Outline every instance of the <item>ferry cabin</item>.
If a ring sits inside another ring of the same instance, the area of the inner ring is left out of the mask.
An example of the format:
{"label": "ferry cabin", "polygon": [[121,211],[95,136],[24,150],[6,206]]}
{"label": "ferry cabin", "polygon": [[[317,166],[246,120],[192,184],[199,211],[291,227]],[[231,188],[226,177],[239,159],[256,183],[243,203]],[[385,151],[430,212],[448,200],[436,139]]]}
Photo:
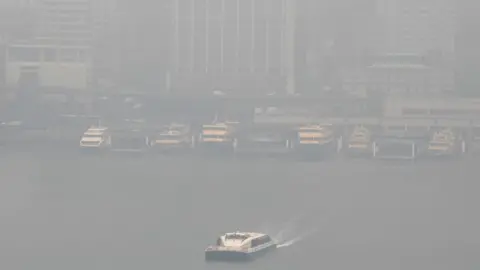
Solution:
{"label": "ferry cabin", "polygon": [[252,259],[262,255],[276,247],[276,245],[269,235],[257,233],[245,233],[238,232],[234,233],[228,233],[219,237],[216,242],[216,246],[208,247],[205,252],[206,260],[211,261],[249,260]]}
{"label": "ferry cabin", "polygon": [[304,144],[311,145],[309,144],[320,145],[325,144],[333,141],[334,137],[333,131],[329,127],[317,125],[312,126],[308,126],[299,128],[298,133],[298,144]]}
{"label": "ferry cabin", "polygon": [[454,132],[450,129],[447,129],[435,132],[434,132],[428,146],[427,150],[427,154],[437,156],[452,155],[456,154],[456,152],[460,150],[459,146],[459,142]]}
{"label": "ferry cabin", "polygon": [[229,125],[225,124],[221,123],[223,124],[203,125],[202,128],[201,134],[199,140],[202,143],[206,143],[213,144],[218,143],[220,144],[231,143],[233,142],[232,133],[232,129]]}
{"label": "ferry cabin", "polygon": [[91,127],[86,131],[85,131],[81,138],[80,143],[80,147],[83,148],[100,148],[108,146],[111,144],[111,138],[108,131],[108,128],[104,127]]}
{"label": "ferry cabin", "polygon": [[357,126],[353,131],[349,137],[348,140],[348,144],[346,148],[347,152],[350,154],[359,154],[357,155],[366,154],[372,154],[373,150],[372,143],[372,136],[371,131],[367,128],[363,126]]}
{"label": "ferry cabin", "polygon": [[191,135],[189,131],[186,127],[182,127],[174,128],[170,126],[165,131],[161,132],[155,136],[154,140],[152,140],[151,145],[153,147],[159,148],[163,150],[169,149],[190,148],[194,148],[194,139]]}
{"label": "ferry cabin", "polygon": [[293,151],[300,155],[301,158],[317,158],[322,157],[329,156],[337,152],[337,143],[333,129],[328,125],[312,125],[308,126],[300,127],[297,131],[297,137],[295,142],[293,145]]}

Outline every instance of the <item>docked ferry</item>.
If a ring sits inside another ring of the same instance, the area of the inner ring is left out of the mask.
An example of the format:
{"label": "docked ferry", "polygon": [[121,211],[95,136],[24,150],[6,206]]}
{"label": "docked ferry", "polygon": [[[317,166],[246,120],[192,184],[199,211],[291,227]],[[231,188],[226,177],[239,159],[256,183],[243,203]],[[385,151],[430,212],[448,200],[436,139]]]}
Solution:
{"label": "docked ferry", "polygon": [[194,148],[195,144],[195,140],[188,125],[176,124],[172,124],[167,126],[161,131],[153,137],[153,138],[150,142],[150,146],[155,150],[162,152],[173,152],[190,150]]}
{"label": "docked ferry", "polygon": [[348,146],[344,148],[348,156],[372,156],[373,154],[372,138],[372,134],[370,130],[363,126],[356,126],[353,131],[348,138],[347,145]]}
{"label": "docked ferry", "polygon": [[316,156],[320,157],[332,155],[336,153],[337,149],[337,140],[333,129],[331,125],[307,125],[300,127],[297,131],[297,138],[295,142],[293,147],[295,152],[303,156]]}
{"label": "docked ferry", "polygon": [[111,147],[111,136],[109,131],[107,127],[96,127],[92,126],[85,131],[80,140],[79,145],[80,149],[85,150],[98,150],[105,149]]}
{"label": "docked ferry", "polygon": [[428,157],[453,157],[462,152],[461,143],[459,139],[454,132],[450,129],[445,129],[433,133],[428,145],[426,153]]}
{"label": "docked ferry", "polygon": [[269,236],[263,233],[243,232],[234,232],[230,233],[227,233],[217,238],[216,245],[207,247],[205,251],[205,261],[249,261],[274,250],[277,248],[277,243]]}
{"label": "docked ferry", "polygon": [[224,122],[225,123],[221,123],[207,124],[203,125],[200,133],[198,139],[198,146],[200,150],[212,150],[233,151],[234,135],[236,124]]}

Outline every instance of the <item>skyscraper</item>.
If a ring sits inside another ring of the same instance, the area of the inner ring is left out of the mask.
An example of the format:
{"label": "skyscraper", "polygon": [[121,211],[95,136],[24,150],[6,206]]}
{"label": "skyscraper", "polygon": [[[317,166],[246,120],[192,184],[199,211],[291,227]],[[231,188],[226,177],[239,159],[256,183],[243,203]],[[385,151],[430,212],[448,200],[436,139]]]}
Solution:
{"label": "skyscraper", "polygon": [[250,94],[285,89],[284,67],[287,61],[285,52],[287,36],[286,30],[287,0],[173,0],[173,6],[174,18],[172,47],[173,87],[180,91],[191,89],[201,92],[217,89],[238,94]]}
{"label": "skyscraper", "polygon": [[451,0],[377,0],[378,29],[381,39],[376,46],[378,51],[386,53],[392,53],[425,54],[432,50],[441,51],[448,54],[453,53],[454,49],[455,17],[455,1]]}
{"label": "skyscraper", "polygon": [[368,72],[375,89],[382,91],[416,92],[416,93],[449,91],[453,89],[453,69],[455,25],[455,4],[453,0],[377,0],[377,29],[378,37],[372,45],[377,57]]}
{"label": "skyscraper", "polygon": [[92,0],[40,0],[37,6],[39,13],[39,20],[37,24],[37,38],[47,43],[70,44],[75,44],[90,45],[93,37]]}
{"label": "skyscraper", "polygon": [[361,69],[362,59],[371,44],[372,30],[372,26],[375,13],[375,0],[342,0],[332,1],[305,0],[297,2],[296,55],[296,70],[298,91],[310,94],[316,94],[326,90],[341,90],[349,88],[350,84],[363,84],[362,79],[358,79]]}
{"label": "skyscraper", "polygon": [[480,42],[480,38],[478,33],[480,26],[477,12],[480,7],[479,1],[460,0],[456,1],[458,13],[457,18],[457,30],[455,38],[456,64],[456,86],[459,92],[469,95],[480,96]]}

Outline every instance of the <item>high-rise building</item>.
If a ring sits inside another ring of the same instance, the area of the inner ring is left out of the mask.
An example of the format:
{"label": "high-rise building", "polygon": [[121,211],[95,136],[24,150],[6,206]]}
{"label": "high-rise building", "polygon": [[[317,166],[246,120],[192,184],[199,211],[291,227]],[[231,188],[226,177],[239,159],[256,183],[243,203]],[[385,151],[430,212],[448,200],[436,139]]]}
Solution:
{"label": "high-rise building", "polygon": [[296,74],[298,91],[307,94],[315,94],[327,90],[332,90],[336,91],[365,84],[360,77],[362,61],[371,44],[371,37],[376,36],[371,32],[375,14],[375,0],[342,0],[332,1],[305,0],[297,1],[296,36]]}
{"label": "high-rise building", "polygon": [[42,40],[46,43],[67,44],[75,44],[90,45],[92,41],[93,35],[92,0],[41,0],[38,4],[39,18],[37,25],[37,38]]}
{"label": "high-rise building", "polygon": [[288,16],[287,7],[289,0],[173,0],[173,26],[172,45],[173,49],[171,62],[173,67],[172,86],[177,91],[186,91],[190,89],[200,92],[211,92],[216,89],[239,94],[251,94],[285,90],[285,67],[289,59],[286,52],[288,45],[288,39],[293,41],[294,37],[288,37],[286,23]]}
{"label": "high-rise building", "polygon": [[480,2],[476,1],[461,0],[456,1],[458,14],[457,17],[457,28],[455,44],[456,58],[456,86],[459,92],[470,95],[480,96],[480,42],[480,38],[478,33],[480,26],[477,12],[480,7]]}
{"label": "high-rise building", "polygon": [[28,0],[21,3],[24,7],[28,7],[35,11],[35,30],[31,38],[14,40],[10,41],[7,49],[6,66],[6,82],[8,86],[17,89],[33,88],[38,88],[48,90],[80,90],[93,89],[95,85],[93,58],[93,43],[96,42],[95,35],[107,21],[115,4],[114,0]]}
{"label": "high-rise building", "polygon": [[421,93],[430,92],[445,92],[453,89],[454,75],[453,69],[454,57],[455,15],[455,1],[451,0],[377,0],[377,10],[376,14],[377,26],[375,30],[377,37],[372,45],[372,49],[375,53],[373,64],[368,70],[368,76],[373,88],[380,91],[409,92]]}
{"label": "high-rise building", "polygon": [[426,54],[433,50],[440,51],[451,54],[454,50],[455,16],[455,1],[451,0],[377,0],[377,4],[378,32],[381,38],[376,45],[376,50],[385,53],[391,53]]}
{"label": "high-rise building", "polygon": [[92,84],[92,55],[91,48],[93,37],[93,26],[91,0],[32,0],[22,3],[36,11],[35,33],[31,39],[13,41],[9,43],[7,51],[6,68],[6,81],[8,86],[19,91],[26,91],[26,89],[37,89],[50,90],[84,90],[90,88]]}

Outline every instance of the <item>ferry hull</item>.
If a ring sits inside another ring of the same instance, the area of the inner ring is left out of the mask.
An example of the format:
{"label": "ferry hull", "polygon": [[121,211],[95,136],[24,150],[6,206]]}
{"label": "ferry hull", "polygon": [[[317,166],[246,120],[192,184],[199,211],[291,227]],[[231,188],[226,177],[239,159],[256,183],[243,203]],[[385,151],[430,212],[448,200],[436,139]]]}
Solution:
{"label": "ferry hull", "polygon": [[277,248],[276,245],[274,245],[255,252],[226,251],[213,250],[205,252],[205,260],[208,262],[246,262],[254,260],[267,254],[273,251]]}

